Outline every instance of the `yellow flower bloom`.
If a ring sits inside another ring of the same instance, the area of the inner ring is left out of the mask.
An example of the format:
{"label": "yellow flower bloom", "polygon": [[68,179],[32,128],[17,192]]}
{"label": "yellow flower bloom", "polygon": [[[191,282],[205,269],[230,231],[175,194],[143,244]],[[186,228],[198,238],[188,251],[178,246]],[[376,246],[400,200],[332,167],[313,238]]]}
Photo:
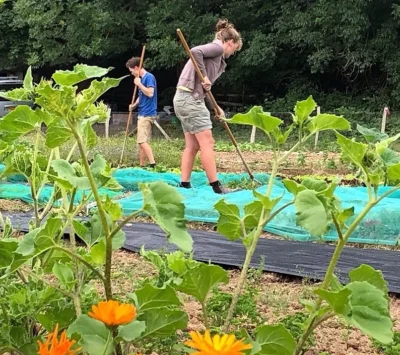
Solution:
{"label": "yellow flower bloom", "polygon": [[81,349],[72,350],[71,348],[75,343],[75,341],[67,339],[66,331],[64,330],[61,335],[60,339],[58,339],[58,323],[53,332],[48,335],[47,339],[44,343],[38,342],[39,347],[38,352],[39,355],[75,355]]}
{"label": "yellow flower bloom", "polygon": [[136,309],[133,305],[127,304],[120,304],[116,301],[110,300],[103,302],[99,302],[97,306],[95,305],[92,306],[92,312],[87,313],[89,316],[102,322],[109,326],[116,326],[126,324],[132,322],[136,317]]}
{"label": "yellow flower bloom", "polygon": [[216,335],[212,338],[208,329],[203,336],[198,332],[190,332],[191,339],[184,344],[198,351],[191,355],[244,355],[243,350],[251,349],[253,347],[249,344],[244,344],[242,340],[236,340],[236,336],[232,334]]}

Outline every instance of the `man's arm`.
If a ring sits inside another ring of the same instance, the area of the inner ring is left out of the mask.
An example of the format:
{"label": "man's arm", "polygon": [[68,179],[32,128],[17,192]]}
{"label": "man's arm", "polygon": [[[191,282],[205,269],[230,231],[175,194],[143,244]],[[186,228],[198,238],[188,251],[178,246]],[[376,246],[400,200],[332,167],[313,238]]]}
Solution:
{"label": "man's arm", "polygon": [[135,100],[134,104],[130,104],[129,107],[129,111],[133,111],[139,104],[139,96],[136,101]]}
{"label": "man's arm", "polygon": [[154,87],[152,86],[147,87],[142,84],[140,78],[135,78],[134,81],[135,85],[143,92],[143,94],[150,98],[152,98],[154,94]]}

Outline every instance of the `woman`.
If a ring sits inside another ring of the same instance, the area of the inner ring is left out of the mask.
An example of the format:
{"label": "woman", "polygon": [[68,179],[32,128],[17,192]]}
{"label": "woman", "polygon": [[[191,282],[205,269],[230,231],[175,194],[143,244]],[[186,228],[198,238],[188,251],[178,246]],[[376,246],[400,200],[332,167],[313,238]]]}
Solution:
{"label": "woman", "polygon": [[[181,180],[180,187],[191,188],[190,179],[195,157],[200,149],[202,164],[214,193],[222,194],[227,192],[218,180],[214,152],[214,141],[211,130],[212,126],[209,109],[212,109],[212,105],[208,98],[206,93],[225,70],[226,64],[224,60],[242,48],[242,39],[238,31],[226,20],[221,20],[217,22],[215,40],[210,43],[192,48],[191,51],[204,77],[203,84],[199,79],[191,60],[187,62],[180,76],[173,102],[175,113],[181,122],[185,137],[185,149],[183,153],[181,165]],[[219,118],[224,116],[223,111],[219,108],[220,113]]]}

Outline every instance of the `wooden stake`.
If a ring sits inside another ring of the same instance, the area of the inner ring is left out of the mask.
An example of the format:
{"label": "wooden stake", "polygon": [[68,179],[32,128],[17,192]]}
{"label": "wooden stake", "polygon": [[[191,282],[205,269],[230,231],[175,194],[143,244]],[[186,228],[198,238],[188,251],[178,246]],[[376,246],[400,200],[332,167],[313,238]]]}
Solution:
{"label": "wooden stake", "polygon": [[385,107],[383,111],[382,121],[381,126],[381,132],[384,133],[385,133],[386,126],[387,116],[390,115],[390,112],[388,107]]}
{"label": "wooden stake", "polygon": [[253,126],[252,129],[250,139],[250,143],[253,143],[251,144],[255,143],[256,130],[257,130],[256,126]]}
{"label": "wooden stake", "polygon": [[[315,136],[314,149],[315,151],[317,148],[319,137],[319,132],[316,132]],[[317,106],[317,114],[318,116],[321,112],[321,110],[320,106]]]}

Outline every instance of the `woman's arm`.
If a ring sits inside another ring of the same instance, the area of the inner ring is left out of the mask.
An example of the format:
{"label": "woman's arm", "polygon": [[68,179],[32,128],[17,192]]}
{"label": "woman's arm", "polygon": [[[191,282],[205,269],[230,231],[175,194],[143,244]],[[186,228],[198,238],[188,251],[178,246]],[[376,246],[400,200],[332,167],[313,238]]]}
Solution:
{"label": "woman's arm", "polygon": [[223,54],[223,49],[219,44],[215,43],[208,43],[208,44],[197,46],[192,48],[191,51],[195,59],[202,74],[202,75],[207,77],[207,74],[204,62],[204,58],[212,58],[220,56]]}

